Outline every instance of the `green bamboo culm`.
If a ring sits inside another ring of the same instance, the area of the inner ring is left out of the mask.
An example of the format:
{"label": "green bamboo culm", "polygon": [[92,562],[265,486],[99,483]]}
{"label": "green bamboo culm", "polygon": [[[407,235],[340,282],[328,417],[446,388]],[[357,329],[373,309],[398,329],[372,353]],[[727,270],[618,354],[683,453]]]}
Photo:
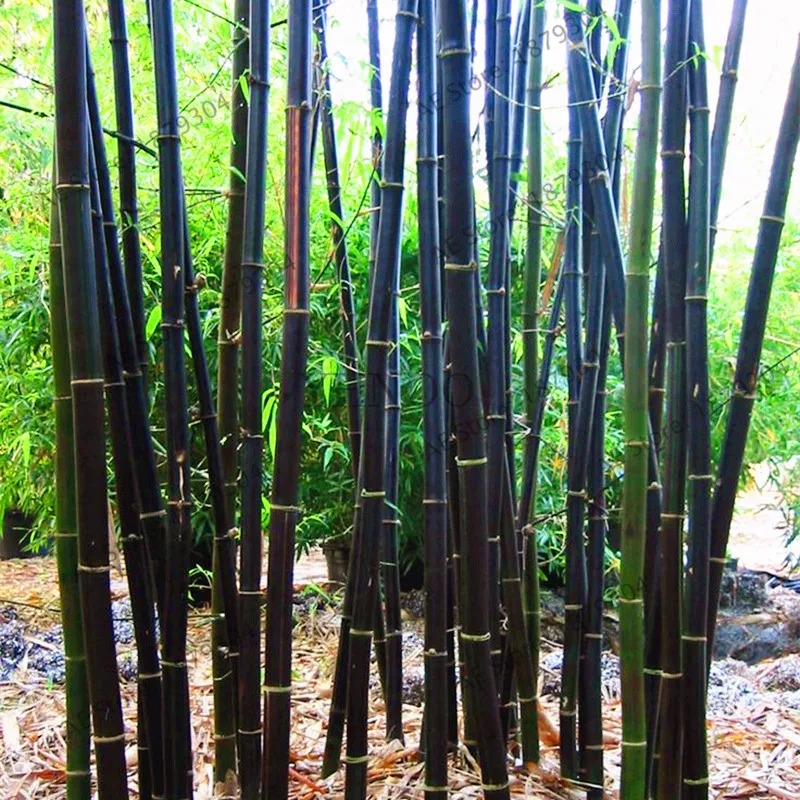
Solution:
{"label": "green bamboo culm", "polygon": [[[241,561],[239,603],[240,627],[240,663],[238,692],[240,715],[238,733],[242,800],[259,800],[262,791],[261,642],[261,618],[263,595],[261,588],[263,539],[261,530],[263,437],[262,412],[262,304],[263,252],[267,148],[269,44],[269,3],[255,3],[251,8],[249,23],[249,89],[245,180],[240,278],[241,282],[242,342],[242,404]],[[271,520],[281,515],[275,510]],[[280,610],[274,609],[276,620]]]}
{"label": "green bamboo culm", "polygon": [[[70,391],[70,367],[60,228],[55,187],[51,196],[49,253],[51,346],[53,365],[53,382],[55,421],[55,544],[65,656],[67,774],[66,783],[66,800],[89,800],[91,792],[89,703],[78,580],[78,548],[76,511],[72,398]],[[57,171],[54,163],[53,179]]]}
{"label": "green bamboo culm", "polygon": [[636,152],[626,287],[625,409],[625,475],[623,484],[622,549],[619,602],[622,697],[622,764],[620,797],[624,800],[642,800],[645,795],[646,760],[646,730],[643,664],[644,654],[643,578],[648,474],[648,415],[647,346],[651,239],[655,190],[661,85],[660,3],[656,1],[643,4],[641,106]]}
{"label": "green bamboo culm", "polygon": [[[539,288],[541,281],[541,260],[543,219],[542,190],[542,115],[541,108],[543,60],[532,53],[528,58],[526,98],[528,200],[527,213],[524,291],[522,321],[525,419],[528,426],[532,426],[540,388],[538,384],[539,360]],[[526,436],[525,449],[533,458],[533,483],[529,511],[525,519],[517,519],[517,527],[524,537],[524,591],[526,626],[534,679],[534,696],[538,695],[538,677],[540,642],[540,615],[538,550],[535,527],[537,458],[538,446],[532,437]],[[531,2],[530,41],[540,42],[545,28],[546,15],[544,3]],[[539,761],[538,723],[536,739],[530,743],[530,755],[533,761]]]}
{"label": "green bamboo culm", "polygon": [[[249,63],[250,0],[234,0],[232,33],[231,136],[228,199],[217,346],[217,411],[227,518],[232,523],[236,519],[238,491],[239,406],[238,380],[241,339],[241,265],[244,215],[244,175],[246,167],[247,128],[248,108],[243,89],[243,83]],[[237,730],[238,683],[231,668],[239,647],[231,648],[228,638],[222,590],[223,581],[221,551],[225,542],[215,536],[212,557],[212,673],[214,680],[214,713],[215,783],[224,785],[230,795],[237,767]]]}
{"label": "green bamboo culm", "polygon": [[184,347],[185,303],[184,201],[178,111],[177,75],[172,0],[151,0],[150,10],[156,89],[159,159],[159,184],[161,231],[162,333],[164,344],[164,392],[166,401],[167,475],[168,493],[167,516],[166,578],[161,626],[164,720],[165,800],[184,800],[192,795],[192,762],[186,641],[188,606],[188,576],[191,539],[190,459],[187,390]]}
{"label": "green bamboo culm", "polygon": [[274,465],[272,479],[267,597],[268,616],[266,633],[265,702],[264,796],[276,800],[287,798],[291,701],[292,576],[295,551],[295,533],[299,512],[298,495],[309,322],[309,203],[311,166],[309,154],[312,125],[312,0],[292,0],[289,5],[286,165],[286,200],[284,313],[280,388]]}
{"label": "green bamboo culm", "polygon": [[447,569],[447,535],[446,448],[443,383],[444,370],[442,332],[441,275],[438,250],[439,242],[437,199],[437,115],[429,103],[437,92],[435,46],[436,23],[433,0],[420,0],[417,35],[417,59],[419,102],[417,143],[419,254],[423,363],[423,382],[426,387],[423,426],[425,453],[423,520],[425,575],[425,707],[424,711],[425,793],[427,800],[445,800],[448,793],[447,753],[448,749],[448,728]]}
{"label": "green bamboo culm", "polygon": [[54,5],[57,195],[62,236],[61,248],[70,361],[70,379],[73,414],[73,431],[78,560],[77,570],[85,643],[86,666],[97,770],[97,790],[101,800],[126,800],[128,796],[124,733],[110,603],[104,404],[102,364],[91,224],[86,77],[85,23],[83,3],[66,0]]}
{"label": "green bamboo culm", "polygon": [[752,265],[726,427],[719,458],[712,506],[710,584],[707,628],[709,668],[719,603],[721,584],[729,536],[750,421],[756,398],[759,368],[771,293],[800,131],[800,38],[792,68],[786,101],[777,139]]}
{"label": "green bamboo culm", "polygon": [[[451,386],[451,412],[456,438],[461,520],[460,565],[462,592],[459,607],[462,645],[466,670],[462,677],[466,705],[473,710],[484,795],[488,800],[506,800],[509,794],[504,741],[490,656],[488,562],[488,525],[486,483],[486,450],[482,432],[483,416],[479,378],[476,327],[474,232],[471,137],[468,93],[462,93],[443,105],[444,180],[442,189],[445,200],[444,267],[449,315],[450,358],[452,373],[462,378]],[[439,6],[439,57],[442,73],[442,85],[467,85],[470,78],[470,51],[467,28],[467,14],[465,0],[455,0]]]}
{"label": "green bamboo culm", "polygon": [[[124,365],[132,360],[134,350],[130,310],[127,300],[113,207],[113,199],[98,100],[87,39],[87,89],[90,132],[90,172],[93,240],[107,411],[114,469],[117,512],[131,604],[138,663],[138,724],[137,739],[140,783],[156,797],[163,795],[162,691],[154,609],[153,580],[146,545],[145,530],[140,510],[142,506],[137,475]],[[122,356],[122,339],[131,351]],[[120,298],[119,311],[114,295]]]}
{"label": "green bamboo culm", "polygon": [[688,42],[689,4],[687,0],[668,0],[661,143],[663,200],[662,222],[664,247],[666,368],[666,433],[664,437],[663,504],[660,544],[661,650],[661,693],[658,728],[658,763],[653,776],[658,800],[672,800],[682,792],[683,712],[681,696],[683,665],[682,620],[683,526],[685,513],[686,449],[686,320],[684,312],[686,287],[686,221],[684,175],[687,83],[685,64]]}

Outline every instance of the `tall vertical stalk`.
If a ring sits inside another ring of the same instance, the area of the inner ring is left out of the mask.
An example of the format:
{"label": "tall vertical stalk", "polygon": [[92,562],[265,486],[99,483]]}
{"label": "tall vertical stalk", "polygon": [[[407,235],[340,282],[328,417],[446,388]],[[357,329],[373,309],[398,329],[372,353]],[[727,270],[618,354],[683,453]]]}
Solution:
{"label": "tall vertical stalk", "polygon": [[622,752],[621,799],[644,798],[646,774],[646,730],[644,684],[644,633],[643,588],[648,476],[648,414],[647,347],[650,260],[656,175],[661,84],[660,2],[643,4],[641,109],[636,154],[626,292],[625,403],[625,474],[623,487],[622,548],[619,601],[623,736]]}
{"label": "tall vertical stalk", "polygon": [[78,547],[78,579],[85,640],[85,653],[97,770],[98,793],[101,800],[125,800],[128,796],[125,756],[125,742],[110,605],[103,381],[91,223],[86,77],[85,22],[82,2],[65,0],[54,5],[57,192],[62,239],[62,254],[70,361]]}
{"label": "tall vertical stalk", "polygon": [[277,433],[272,483],[267,598],[269,613],[266,636],[265,699],[264,796],[276,800],[287,797],[290,729],[292,598],[295,529],[299,512],[298,494],[309,319],[309,222],[310,166],[312,54],[312,0],[291,0],[289,7],[289,36],[287,101],[285,275],[283,335]]}
{"label": "tall vertical stalk", "polygon": [[[541,280],[541,261],[543,214],[542,195],[542,118],[541,107],[543,63],[540,53],[538,58],[532,52],[529,56],[526,79],[527,157],[528,192],[524,292],[522,319],[525,421],[531,430],[540,387],[537,382],[539,367],[539,287]],[[534,677],[538,679],[540,636],[539,583],[538,550],[535,527],[530,524],[535,516],[535,478],[537,471],[538,444],[534,438],[526,436],[525,444],[526,458],[534,456],[532,496],[525,519],[517,519],[517,528],[524,533],[524,591],[526,623]],[[545,27],[546,14],[544,4],[533,2],[531,6],[530,39],[539,42]],[[538,762],[538,752],[533,752],[534,760]],[[534,686],[534,694],[538,694],[538,686]],[[535,745],[538,751],[538,734]]]}
{"label": "tall vertical stalk", "polygon": [[167,800],[181,800],[189,796],[192,762],[189,730],[188,681],[186,661],[186,638],[189,553],[191,544],[189,445],[187,398],[183,340],[184,324],[184,236],[183,189],[178,122],[177,78],[172,0],[151,0],[150,6],[156,82],[159,158],[159,192],[161,209],[162,331],[164,341],[168,492],[167,515],[166,581],[162,619],[162,654],[165,760],[165,792]]}
{"label": "tall vertical stalk", "polygon": [[710,223],[709,268],[711,264],[717,231],[717,224],[728,141],[732,119],[733,105],[738,78],[738,64],[742,44],[747,6],[747,0],[734,0],[730,25],[728,32],[720,78],[720,86],[710,146]]}
{"label": "tall vertical stalk", "polygon": [[709,204],[710,154],[709,115],[702,0],[691,0],[689,39],[690,44],[689,87],[690,156],[685,310],[687,334],[686,358],[687,364],[686,398],[687,404],[688,559],[684,579],[685,624],[683,638],[684,658],[682,696],[684,707],[684,752],[682,797],[689,799],[709,798],[705,695],[706,675],[706,630],[708,602],[711,496],[711,475],[707,313],[707,287],[709,262],[710,208]]}
{"label": "tall vertical stalk", "polygon": [[70,363],[58,203],[55,191],[56,167],[53,163],[53,192],[51,196],[49,253],[51,346],[53,366],[53,385],[55,420],[55,544],[65,656],[66,742],[66,786],[67,800],[89,800],[91,792],[89,703],[78,578],[78,553],[74,459],[73,414],[70,386]]}
{"label": "tall vertical stalk", "polygon": [[713,651],[713,638],[719,604],[720,589],[729,535],[750,420],[756,397],[759,367],[772,286],[793,169],[800,136],[800,40],[798,40],[786,101],[777,139],[754,255],[740,338],[728,417],[719,459],[712,506],[710,583],[708,617],[708,658]]}
{"label": "tall vertical stalk", "polygon": [[263,434],[262,419],[262,298],[263,250],[267,147],[267,130],[269,87],[269,9],[267,3],[255,3],[250,9],[250,57],[245,186],[241,251],[242,357],[242,465],[241,560],[239,600],[241,627],[239,701],[240,780],[243,800],[257,800],[261,794],[262,721],[261,716],[261,614],[262,534],[261,530]]}
{"label": "tall vertical stalk", "polygon": [[347,704],[347,744],[345,793],[348,800],[364,798],[367,786],[367,719],[369,660],[374,620],[379,545],[386,496],[385,473],[386,438],[386,388],[393,298],[396,291],[402,228],[403,181],[409,80],[411,63],[411,44],[416,21],[416,0],[401,0],[398,7],[383,165],[383,181],[381,189],[381,210],[375,268],[373,274],[366,351],[366,384],[362,463],[362,552],[355,566],[353,619],[350,634],[349,672]]}
{"label": "tall vertical stalk", "polygon": [[417,33],[418,109],[417,145],[419,258],[421,306],[424,399],[423,424],[425,459],[423,511],[425,576],[425,793],[427,800],[445,800],[448,792],[447,769],[448,727],[447,566],[446,430],[444,426],[443,362],[438,218],[437,209],[437,119],[435,111],[426,107],[424,99],[437,96],[435,45],[436,23],[433,0],[421,0]]}
{"label": "tall vertical stalk", "polygon": [[119,175],[120,212],[122,220],[122,246],[127,286],[140,369],[146,386],[146,375],[148,356],[145,334],[145,318],[143,296],[142,261],[139,233],[134,134],[133,105],[124,0],[108,0],[108,12],[112,51],[116,116]]}
{"label": "tall vertical stalk", "polygon": [[[249,65],[249,41],[250,9],[249,0],[234,0],[232,36],[231,133],[227,215],[219,317],[217,373],[217,413],[227,518],[231,525],[236,518],[237,507],[239,426],[239,351],[241,344],[241,269],[243,229],[248,107],[244,96],[242,83]],[[228,531],[216,531],[212,556],[212,673],[214,681],[215,782],[227,782],[230,771],[236,771],[236,755],[238,683],[230,666],[238,664],[237,647],[231,647],[227,635],[222,588],[221,535]]]}
{"label": "tall vertical stalk", "polygon": [[[565,290],[568,398],[568,473],[566,558],[567,590],[565,597],[564,643],[560,709],[560,758],[562,776],[575,780],[578,776],[577,743],[577,712],[582,611],[584,604],[586,585],[583,533],[583,489],[578,463],[581,459],[578,414],[583,358],[581,336],[582,230],[582,172],[583,146],[579,116],[576,104],[574,59],[570,58],[568,64],[569,135],[567,149],[567,223],[565,258]],[[594,400],[594,385],[590,392]]]}
{"label": "tall vertical stalk", "polygon": [[[463,591],[459,607],[461,616],[461,640],[467,671],[463,678],[467,703],[473,705],[484,793],[488,800],[507,798],[509,793],[505,759],[505,747],[496,698],[496,689],[490,654],[488,607],[488,545],[486,477],[486,450],[482,432],[483,414],[479,387],[475,310],[475,279],[472,168],[468,94],[462,93],[443,107],[444,196],[445,200],[445,260],[452,382],[451,386],[453,423],[456,428],[462,538],[460,563],[463,583],[469,590]],[[439,6],[439,52],[443,84],[467,85],[470,77],[470,52],[465,0],[454,1]]]}
{"label": "tall vertical stalk", "polygon": [[659,760],[656,775],[658,797],[663,800],[680,796],[681,786],[683,736],[681,688],[683,665],[682,642],[682,601],[683,523],[685,510],[686,440],[684,433],[686,418],[686,367],[684,298],[686,289],[686,220],[683,171],[686,121],[686,72],[684,65],[687,53],[689,5],[685,0],[669,0],[664,75],[664,92],[662,134],[663,227],[666,310],[667,435],[665,439],[664,472],[664,496],[661,533],[661,599],[662,681],[658,736]]}

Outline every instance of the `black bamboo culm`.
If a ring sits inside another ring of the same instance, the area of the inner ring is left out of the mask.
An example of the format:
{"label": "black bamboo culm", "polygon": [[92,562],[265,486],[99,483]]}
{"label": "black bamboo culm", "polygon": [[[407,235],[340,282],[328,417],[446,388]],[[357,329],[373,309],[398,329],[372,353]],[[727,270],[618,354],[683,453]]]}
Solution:
{"label": "black bamboo culm", "polygon": [[139,231],[135,154],[133,109],[127,29],[124,0],[108,0],[108,11],[112,52],[116,117],[118,158],[120,211],[122,222],[121,239],[126,279],[139,363],[145,385],[148,356],[145,332],[145,316],[143,294],[142,261]]}
{"label": "black bamboo culm", "polygon": [[366,379],[362,458],[363,487],[361,491],[362,514],[361,553],[355,567],[353,616],[350,632],[349,674],[347,692],[347,744],[345,793],[348,800],[356,800],[366,796],[368,750],[367,731],[369,664],[374,616],[379,545],[386,497],[385,476],[386,430],[386,389],[393,299],[396,291],[402,228],[403,179],[412,40],[415,27],[417,5],[414,0],[401,0],[398,7],[383,162],[380,218],[375,268],[373,273],[366,350]]}
{"label": "black bamboo culm", "polygon": [[[199,416],[203,429],[209,487],[214,525],[214,544],[217,555],[218,590],[221,600],[225,639],[227,643],[226,662],[231,675],[230,691],[239,683],[239,602],[236,581],[236,530],[231,528],[229,512],[226,505],[220,438],[209,371],[204,347],[203,330],[197,295],[204,284],[204,278],[194,272],[186,213],[184,208],[184,245],[185,317],[199,406]],[[235,744],[237,731],[231,723],[237,719],[236,696],[229,698],[231,707],[223,710],[227,724],[223,733],[214,734]],[[232,792],[233,778],[230,773],[235,767],[235,759],[232,767],[219,768],[220,778],[227,792]],[[236,755],[232,744],[230,749],[223,752],[226,759]]]}
{"label": "black bamboo culm", "polygon": [[286,162],[286,198],[284,315],[277,434],[272,482],[267,597],[268,617],[266,635],[265,698],[264,796],[276,800],[287,797],[290,729],[292,598],[295,530],[299,513],[298,495],[309,321],[309,203],[311,166],[309,156],[312,116],[312,0],[292,0],[289,5],[289,24]]}
{"label": "black bamboo culm", "polygon": [[721,71],[719,93],[715,113],[713,130],[710,145],[710,224],[709,269],[711,265],[717,230],[717,224],[728,141],[732,119],[733,106],[738,77],[738,66],[744,31],[744,26],[748,0],[734,0]]}
{"label": "black bamboo culm", "polygon": [[[133,350],[130,309],[125,307],[126,296],[114,214],[111,183],[104,143],[98,100],[87,41],[87,96],[90,130],[90,171],[93,239],[106,398],[114,467],[117,510],[131,604],[138,659],[139,720],[143,727],[139,732],[140,772],[150,772],[145,777],[157,798],[163,793],[162,692],[154,608],[153,583],[144,534],[128,400],[128,389],[124,377],[124,359],[121,352],[121,338],[126,338],[128,347]],[[116,310],[115,294],[121,294],[122,310]],[[114,293],[112,273],[120,290]],[[133,360],[135,352],[128,352],[127,361]],[[120,336],[119,329],[123,327],[127,328]]]}
{"label": "black bamboo culm", "polygon": [[[588,528],[587,549],[587,597],[583,628],[579,706],[579,741],[582,776],[587,784],[588,795],[591,800],[601,797],[603,780],[603,732],[601,683],[604,595],[605,541],[608,526],[604,492],[605,482],[604,442],[605,438],[606,380],[611,332],[611,310],[607,283],[604,290],[596,396],[593,417],[586,484]],[[600,76],[599,89],[607,83],[607,112],[603,120],[603,137],[609,163],[614,207],[618,210],[622,155],[621,148],[622,126],[625,104],[620,88],[625,85],[627,70],[627,47],[631,0],[617,0],[614,19],[621,41],[614,54],[611,74],[607,82]],[[602,256],[598,229],[593,225],[589,240],[590,254],[590,276]]]}
{"label": "black bamboo culm", "polygon": [[381,68],[380,40],[379,36],[380,22],[378,0],[367,0],[368,45],[370,69],[370,99],[373,118],[372,149],[372,167],[373,171],[371,189],[370,239],[371,245],[369,260],[370,268],[370,281],[374,270],[381,205],[381,196],[380,185],[383,148],[382,118],[383,114],[383,96]]}
{"label": "black bamboo culm", "polygon": [[623,488],[622,541],[619,598],[620,640],[623,726],[621,798],[632,800],[645,797],[646,787],[646,724],[644,678],[644,568],[647,525],[648,476],[649,468],[647,352],[650,256],[656,176],[661,85],[660,2],[650,2],[643,8],[641,108],[636,152],[633,203],[629,237],[630,249],[626,280],[626,315],[625,380],[625,475]]}
{"label": "black bamboo culm", "polygon": [[[427,800],[444,800],[448,793],[447,766],[448,735],[447,616],[447,545],[446,434],[444,415],[442,326],[437,199],[437,116],[420,102],[417,126],[417,147],[419,260],[423,361],[423,383],[426,387],[423,426],[425,449],[425,485],[423,503],[425,582],[425,643],[424,654],[425,676],[425,793]],[[417,36],[418,89],[420,100],[436,96],[435,17],[433,0],[421,0]]]}
{"label": "black bamboo culm", "polygon": [[483,74],[485,83],[484,96],[484,127],[487,183],[491,192],[494,163],[493,149],[494,145],[494,111],[495,101],[494,80],[496,76],[496,24],[498,0],[486,0],[484,12],[484,43],[485,49]]}
{"label": "black bamboo culm", "polygon": [[[217,383],[217,412],[227,519],[230,525],[237,519],[239,422],[239,354],[241,343],[241,266],[244,212],[244,175],[246,168],[247,123],[248,109],[241,83],[249,66],[249,0],[235,0],[233,10],[234,17],[232,29],[231,138],[227,213],[218,334]],[[238,683],[231,668],[230,649],[224,614],[222,563],[220,557],[220,545],[225,542],[215,537],[212,556],[212,673],[214,680],[215,781],[227,785],[231,783],[230,772],[236,772]]]}
{"label": "black bamboo culm", "polygon": [[688,70],[689,95],[690,155],[687,240],[687,269],[685,294],[686,344],[688,555],[683,582],[685,611],[682,701],[684,705],[684,750],[682,799],[697,800],[709,797],[708,763],[705,692],[711,498],[712,481],[710,447],[708,339],[706,310],[709,258],[710,132],[706,65],[704,27],[702,0],[691,0],[689,43],[691,58]]}
{"label": "black bamboo culm", "polygon": [[62,236],[62,253],[71,375],[78,546],[78,579],[85,638],[85,653],[97,773],[97,789],[101,800],[128,798],[124,733],[110,603],[107,502],[102,362],[92,239],[86,96],[85,19],[82,2],[55,3],[54,18],[57,192]]}
{"label": "black bamboo culm", "polygon": [[164,353],[164,392],[166,400],[167,471],[168,478],[166,576],[161,624],[165,759],[165,796],[167,800],[180,800],[191,796],[191,743],[189,720],[186,640],[189,552],[191,545],[189,442],[187,396],[184,349],[184,221],[183,188],[178,120],[178,102],[172,0],[153,0],[150,4],[157,107],[159,158],[159,185],[161,228],[162,329]]}
{"label": "black bamboo culm", "polygon": [[682,789],[682,758],[683,736],[681,686],[683,666],[682,643],[682,618],[683,522],[685,509],[686,439],[683,433],[686,422],[686,359],[685,355],[686,229],[684,174],[687,82],[684,64],[687,55],[689,3],[684,0],[669,0],[668,5],[662,122],[663,250],[666,306],[665,318],[667,395],[666,400],[666,435],[663,439],[664,445],[663,508],[660,540],[661,626],[661,693],[658,729],[658,761],[653,778],[656,782],[657,796],[663,800],[680,796]]}
{"label": "black bamboo culm", "polygon": [[759,367],[771,292],[800,131],[800,38],[791,73],[787,97],[779,130],[754,254],[742,327],[727,422],[719,459],[712,506],[710,583],[708,618],[708,653],[710,659],[719,604],[720,590],[731,524],[750,420],[756,397]]}
{"label": "black bamboo culm", "polygon": [[242,418],[241,555],[239,605],[240,610],[239,739],[240,786],[243,800],[257,800],[261,795],[262,760],[261,673],[261,609],[263,598],[261,587],[263,540],[261,530],[263,434],[262,425],[262,310],[263,250],[267,148],[269,41],[269,14],[268,3],[252,5],[249,23],[249,46],[250,58],[245,187],[242,236],[241,289],[242,333]]}
{"label": "black bamboo culm", "polygon": [[[352,407],[350,397],[354,387],[358,391],[361,376],[356,363],[356,373],[349,375],[348,380],[356,380],[356,384],[348,385],[348,424],[351,431],[358,431],[357,439],[359,447],[355,448],[356,437],[351,436],[352,469],[356,484],[355,493],[353,532],[350,538],[350,556],[332,689],[330,714],[321,774],[326,778],[339,767],[346,717],[346,701],[350,647],[350,634],[355,588],[355,565],[361,555],[362,505],[361,458],[363,451],[363,438],[361,434],[361,419],[354,421],[352,416],[354,412],[360,413],[360,402],[358,408]],[[370,92],[372,112],[376,118],[372,138],[372,161],[369,268],[370,286],[374,270],[380,210],[380,180],[383,139],[381,118],[382,112],[382,94],[378,7],[377,0],[368,0],[367,7],[368,38],[370,65]],[[385,686],[385,635],[379,597],[376,593],[376,609],[374,622],[376,655],[382,686]],[[336,255],[343,253],[344,239]],[[326,160],[329,181],[333,178]],[[323,116],[323,137],[327,122]],[[355,316],[352,323],[355,332]]]}
{"label": "black bamboo culm", "polygon": [[147,558],[138,515],[138,488],[136,483],[134,461],[111,285],[104,237],[103,222],[94,153],[90,149],[90,177],[92,189],[92,225],[106,400],[115,478],[116,504],[130,597],[138,663],[138,692],[141,705],[139,719],[145,728],[139,731],[140,777],[145,770],[144,782],[150,785],[156,798],[163,793],[163,743],[161,733],[161,684],[156,632],[156,625]]}
{"label": "black bamboo culm", "polygon": [[[380,553],[380,567],[384,593],[384,622],[385,656],[378,658],[378,664],[384,663],[384,691],[386,711],[386,739],[403,741],[402,714],[402,629],[400,604],[399,533],[398,503],[401,394],[399,334],[400,324],[399,310],[400,292],[398,269],[393,295],[390,327],[388,340],[391,344],[388,360],[386,391],[386,422],[385,497]],[[376,651],[378,647],[378,633],[376,629]],[[375,619],[380,622],[380,608]]]}
{"label": "black bamboo culm", "polygon": [[[498,93],[495,103],[493,182],[490,207],[492,221],[488,286],[487,290],[489,318],[487,366],[489,401],[487,417],[489,541],[496,548],[503,590],[502,600],[507,614],[507,627],[504,680],[501,702],[501,715],[504,730],[509,721],[512,675],[515,670],[520,693],[523,761],[535,761],[538,736],[534,679],[525,627],[517,546],[514,528],[514,496],[507,444],[508,364],[508,316],[510,245],[510,183],[513,156],[510,152],[512,115],[508,97],[511,91],[512,54],[511,41],[511,4],[505,0],[498,2],[496,23],[495,86]],[[526,40],[529,22],[519,26]],[[524,79],[518,74],[517,79],[524,89]]]}
{"label": "black bamboo culm", "polygon": [[566,212],[565,287],[568,399],[568,465],[566,574],[567,572],[567,592],[565,596],[564,651],[559,714],[560,724],[560,760],[562,776],[574,780],[578,778],[577,723],[582,611],[584,606],[586,585],[583,527],[584,500],[582,480],[578,466],[581,459],[588,464],[582,450],[588,453],[587,427],[583,429],[583,441],[578,436],[579,413],[580,399],[581,386],[587,385],[593,404],[596,385],[596,369],[594,370],[595,382],[581,380],[583,361],[581,315],[582,263],[582,195],[583,185],[582,174],[583,144],[575,91],[575,60],[570,52],[568,74],[569,130],[567,148],[567,207]]}
{"label": "black bamboo culm", "polygon": [[78,579],[78,560],[72,400],[70,390],[70,366],[59,216],[55,189],[56,167],[54,162],[53,169],[54,190],[51,196],[49,253],[51,344],[53,367],[53,389],[55,420],[55,545],[65,657],[66,734],[66,784],[67,800],[89,800],[91,793],[89,704]]}
{"label": "black bamboo culm", "polygon": [[[524,410],[528,433],[525,440],[525,461],[538,450],[538,443],[530,434],[540,388],[538,384],[539,358],[539,288],[541,280],[543,162],[542,164],[542,58],[528,58],[526,77],[527,174],[528,182],[524,292],[522,319],[524,385]],[[538,549],[533,520],[535,513],[535,480],[538,458],[534,456],[532,468],[532,498],[528,504],[530,511],[521,519],[518,510],[516,526],[524,542],[523,574],[526,626],[535,682],[533,695],[538,695],[538,680],[540,637],[540,615]],[[544,32],[546,16],[544,4],[530,3],[529,41],[538,41]],[[538,761],[538,724],[537,737],[531,744],[533,761]]]}
{"label": "black bamboo culm", "polygon": [[511,0],[498,0],[495,24],[495,65],[493,75],[493,88],[495,92],[492,153],[492,179],[490,197],[491,234],[487,289],[488,332],[487,337],[487,377],[488,395],[486,416],[489,559],[489,605],[492,658],[496,680],[500,679],[503,653],[501,636],[500,547],[502,496],[504,479],[506,403],[505,383],[505,330],[506,264],[509,257],[508,208],[510,164],[509,157],[510,115],[511,61]]}
{"label": "black bamboo culm", "polygon": [[[459,377],[451,385],[451,411],[457,436],[457,463],[459,480],[462,538],[460,551],[461,581],[469,590],[462,592],[460,605],[461,644],[467,669],[461,680],[466,690],[466,702],[473,705],[484,794],[489,800],[507,798],[509,793],[505,759],[505,744],[501,727],[490,654],[488,607],[486,453],[482,431],[483,415],[479,386],[475,310],[475,281],[472,164],[468,95],[463,93],[443,107],[444,196],[445,200],[445,269],[449,315],[450,359],[452,374]],[[439,43],[443,85],[467,83],[470,77],[470,54],[465,1],[457,0],[439,6]]]}

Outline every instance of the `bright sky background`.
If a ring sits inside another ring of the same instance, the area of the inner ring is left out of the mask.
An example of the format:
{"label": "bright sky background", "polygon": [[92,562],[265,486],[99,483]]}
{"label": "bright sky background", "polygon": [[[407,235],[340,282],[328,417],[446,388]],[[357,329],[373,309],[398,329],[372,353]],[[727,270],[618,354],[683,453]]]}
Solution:
{"label": "bright sky background", "polygon": [[[795,0],[767,5],[766,0],[750,0],[747,15],[720,213],[720,226],[732,229],[754,229],[760,214],[777,131],[788,86],[788,75],[794,56],[800,31],[800,3]],[[336,0],[330,7],[329,53],[334,54],[332,91],[335,99],[368,102],[364,80],[368,52],[366,42],[366,8],[364,0]],[[565,47],[551,38],[550,48],[544,52],[544,75],[563,74],[544,94],[544,125],[554,138],[566,138]],[[719,84],[719,72],[731,14],[732,0],[705,0],[706,45],[709,56],[709,91],[713,116]],[[384,74],[384,100],[386,104],[394,29],[395,0],[381,0],[380,5],[382,58]],[[629,75],[639,68],[640,61],[640,0],[634,0],[630,38]],[[562,7],[554,0],[546,0],[547,28],[551,29],[562,21]],[[480,69],[483,63],[483,5],[482,1],[475,66]],[[789,216],[800,215],[800,181],[796,181],[790,202]],[[473,95],[473,125],[477,122],[483,103],[483,90]],[[415,80],[412,76],[411,97],[413,115],[415,99]],[[613,10],[611,0],[606,0],[604,6],[608,12]],[[410,116],[408,134],[412,136],[414,121]],[[666,13],[666,0],[662,0],[662,13]]]}

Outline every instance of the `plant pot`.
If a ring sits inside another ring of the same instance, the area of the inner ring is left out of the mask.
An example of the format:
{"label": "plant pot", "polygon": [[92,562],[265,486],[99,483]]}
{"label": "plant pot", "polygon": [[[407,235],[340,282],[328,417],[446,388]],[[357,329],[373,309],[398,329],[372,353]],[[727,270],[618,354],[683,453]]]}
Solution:
{"label": "plant pot", "polygon": [[343,586],[346,582],[350,555],[350,543],[345,541],[338,540],[331,542],[327,542],[322,545],[322,549],[325,556],[327,569],[328,581],[332,584],[339,584]]}

